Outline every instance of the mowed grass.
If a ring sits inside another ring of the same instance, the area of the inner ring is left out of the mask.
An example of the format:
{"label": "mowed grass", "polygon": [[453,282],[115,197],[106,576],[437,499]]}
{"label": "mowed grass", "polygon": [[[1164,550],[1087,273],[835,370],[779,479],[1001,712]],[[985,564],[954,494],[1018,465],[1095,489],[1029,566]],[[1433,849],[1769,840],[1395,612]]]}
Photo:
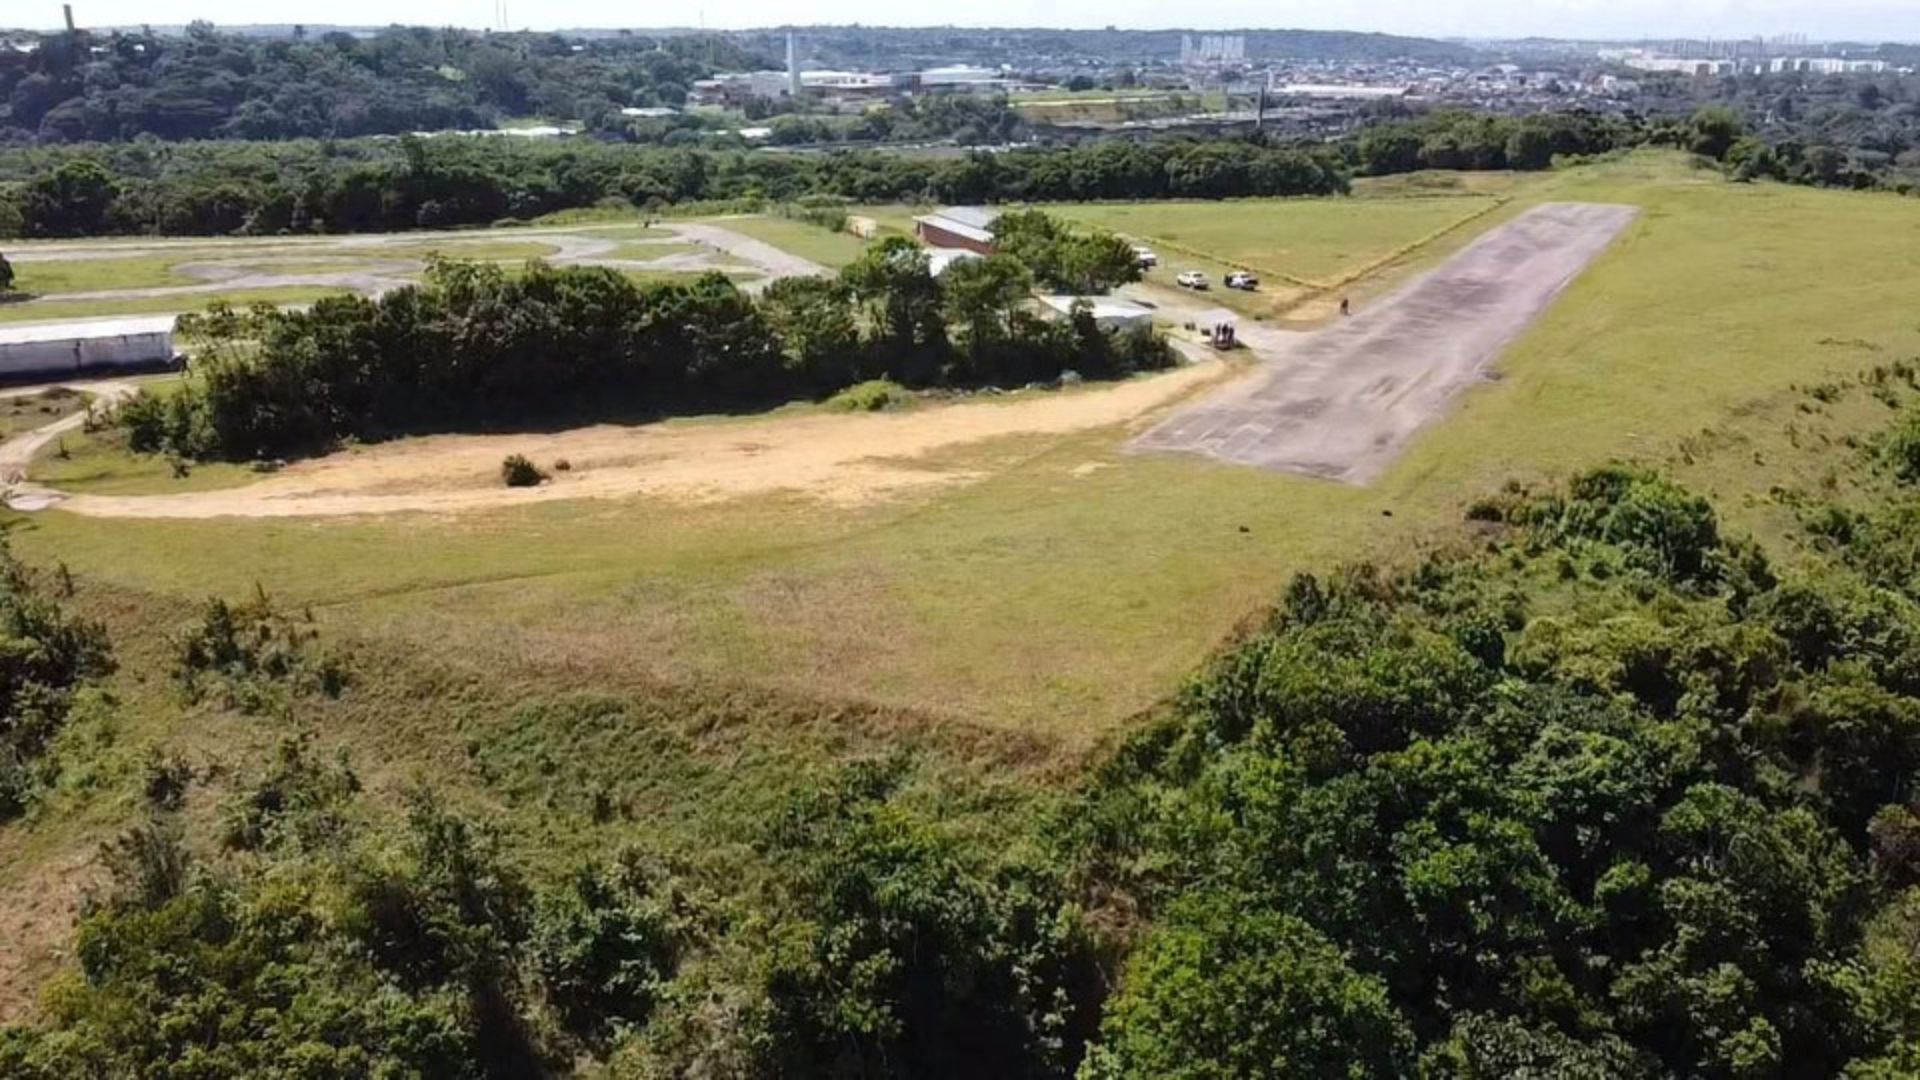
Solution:
{"label": "mowed grass", "polygon": [[92,432],[76,431],[63,436],[36,461],[30,475],[36,480],[67,492],[101,495],[135,495],[180,493],[238,486],[259,477],[245,465],[217,462],[176,464],[162,455],[131,454],[117,432]]}
{"label": "mowed grass", "polygon": [[177,273],[175,266],[192,258],[168,255],[102,259],[37,261],[24,259],[14,262],[15,275],[14,288],[20,292],[39,296],[121,289],[175,286],[197,284],[196,279]]}
{"label": "mowed grass", "polygon": [[1252,267],[1272,278],[1286,277],[1317,285],[1330,285],[1498,205],[1492,196],[1464,196],[1453,198],[1296,199],[1068,205],[1045,207],[1049,212],[1121,233],[1155,246],[1163,264],[1170,266],[1199,252],[1225,262]]}
{"label": "mowed grass", "polygon": [[[1728,183],[1657,155],[1537,179],[1522,188],[1511,213],[1533,200],[1582,199],[1639,204],[1644,215],[1498,364],[1498,379],[1471,391],[1374,486],[1362,489],[1181,458],[1125,454],[1122,427],[1062,437],[1024,437],[966,448],[964,464],[992,463],[981,481],[845,510],[786,495],[692,506],[644,496],[456,516],[337,520],[179,522],[83,519],[60,511],[18,519],[12,541],[27,559],[64,562],[94,583],[181,598],[246,593],[259,581],[291,603],[312,604],[341,632],[422,652],[479,672],[564,674],[580,683],[640,677],[690,685],[764,687],[823,701],[867,702],[938,723],[992,727],[1083,752],[1172,691],[1241,622],[1273,600],[1293,573],[1360,559],[1393,561],[1455,536],[1465,505],[1511,477],[1548,478],[1620,457],[1681,464],[1731,506],[1764,494],[1787,447],[1789,387],[1920,353],[1920,329],[1908,294],[1920,271],[1920,218],[1898,197]],[[1739,452],[1687,466],[1675,449],[1709,427],[1740,433]]]}
{"label": "mowed grass", "polygon": [[161,314],[201,310],[216,301],[224,301],[236,306],[264,303],[283,305],[308,303],[328,295],[336,295],[346,290],[322,287],[290,286],[264,289],[239,289],[189,293],[147,298],[63,301],[58,299],[0,304],[0,324],[128,315]]}
{"label": "mowed grass", "polygon": [[735,217],[717,220],[714,224],[764,242],[798,257],[809,259],[831,269],[836,269],[857,259],[866,246],[866,241],[847,232],[833,232],[813,223],[767,215],[763,216]]}

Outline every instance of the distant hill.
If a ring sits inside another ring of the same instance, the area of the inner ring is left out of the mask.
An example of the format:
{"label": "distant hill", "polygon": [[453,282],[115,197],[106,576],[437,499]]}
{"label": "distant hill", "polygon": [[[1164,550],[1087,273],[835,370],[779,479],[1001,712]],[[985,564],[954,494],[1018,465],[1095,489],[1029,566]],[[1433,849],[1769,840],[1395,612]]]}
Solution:
{"label": "distant hill", "polygon": [[492,127],[502,118],[534,115],[587,122],[628,105],[680,104],[691,82],[716,70],[769,66],[777,60],[745,50],[728,39],[622,34],[588,42],[555,34],[502,34],[450,29],[398,28],[353,34],[335,29],[290,27],[283,36],[258,27],[239,34],[196,23],[177,35],[156,31],[87,31],[15,37],[29,47],[0,49],[0,142],[120,141],[150,134],[163,139],[336,137]]}
{"label": "distant hill", "polygon": [[[829,67],[896,69],[955,63],[1031,66],[1040,61],[1133,64],[1177,60],[1183,35],[1224,34],[1244,36],[1248,61],[1315,60],[1363,62],[1408,59],[1442,64],[1471,62],[1478,54],[1466,45],[1421,38],[1357,32],[1259,29],[1233,30],[1070,30],[1039,28],[892,28],[833,26],[795,28],[806,59]],[[787,27],[737,32],[732,36],[746,47],[767,51],[783,50]]]}

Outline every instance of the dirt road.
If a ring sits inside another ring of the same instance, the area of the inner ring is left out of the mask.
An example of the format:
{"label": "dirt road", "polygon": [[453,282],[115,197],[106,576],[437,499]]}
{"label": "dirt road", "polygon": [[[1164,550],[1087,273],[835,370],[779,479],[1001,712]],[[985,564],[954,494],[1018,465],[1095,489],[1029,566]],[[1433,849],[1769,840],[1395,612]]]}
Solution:
{"label": "dirt road", "polygon": [[1459,391],[1483,378],[1484,369],[1638,216],[1635,207],[1592,204],[1546,204],[1488,232],[1451,259],[1398,292],[1321,332],[1291,336],[1243,325],[1242,340],[1264,361],[1258,373],[1227,387],[1168,418],[1133,441],[1132,450],[1201,454],[1225,461],[1360,484],[1374,479],[1396,458],[1417,430],[1442,414]]}
{"label": "dirt road", "polygon": [[[16,509],[38,509],[57,501],[58,494],[23,481],[33,461],[45,447],[63,435],[83,427],[87,419],[86,412],[79,412],[0,443],[0,481],[6,483],[6,503]],[[106,407],[136,392],[137,388],[133,383],[110,380],[85,380],[56,384],[90,394],[98,407]],[[49,385],[9,388],[0,392],[0,397],[32,396],[50,389]],[[20,500],[20,505],[13,505],[16,498]]]}

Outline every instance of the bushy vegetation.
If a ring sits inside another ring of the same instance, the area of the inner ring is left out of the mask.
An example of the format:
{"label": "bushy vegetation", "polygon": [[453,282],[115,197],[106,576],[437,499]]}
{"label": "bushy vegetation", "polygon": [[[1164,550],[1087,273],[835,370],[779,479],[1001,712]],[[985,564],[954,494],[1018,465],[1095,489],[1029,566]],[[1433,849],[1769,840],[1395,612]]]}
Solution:
{"label": "bushy vegetation", "polygon": [[1083,311],[1064,321],[1045,321],[1030,309],[1031,274],[1007,255],[963,264],[943,280],[930,276],[925,252],[902,238],[881,242],[834,279],[779,281],[758,302],[717,273],[686,283],[638,284],[611,269],[530,267],[513,277],[493,266],[441,262],[430,268],[426,284],[370,298],[326,298],[304,311],[218,309],[184,322],[181,333],[204,340],[191,383],[167,397],[137,396],[118,406],[117,419],[134,451],[242,461],[313,452],[348,436],[366,438],[467,425],[522,423],[542,416],[659,415],[685,409],[774,403],[832,393],[861,381],[889,376],[911,386],[1023,385],[1074,370],[1087,377],[1115,377],[1174,364],[1172,348],[1148,331],[1118,335],[1101,331]]}
{"label": "bushy vegetation", "polygon": [[349,681],[345,662],[321,644],[311,611],[293,615],[279,610],[262,589],[239,604],[216,598],[207,601],[202,615],[176,639],[174,676],[190,700],[197,701],[216,695],[225,706],[252,713],[283,711],[293,698],[306,694],[339,695]]}
{"label": "bushy vegetation", "polygon": [[892,408],[910,400],[910,392],[897,383],[884,379],[876,379],[862,382],[849,387],[832,396],[825,403],[827,407],[841,411],[854,412],[877,412]]}
{"label": "bushy vegetation", "polygon": [[[728,840],[739,854],[696,864],[635,850],[549,875],[528,874],[502,857],[486,822],[415,791],[400,823],[364,804],[354,769],[297,738],[223,800],[217,851],[188,849],[166,815],[111,845],[115,884],[82,921],[78,973],[52,991],[44,1024],[0,1035],[0,1073],[27,1076],[142,1074],[185,1061],[201,1076],[240,1076],[297,1061],[311,1074],[531,1072],[602,1057],[616,1075],[1235,1077],[1240,1076],[1908,1076],[1920,1060],[1920,819],[1913,780],[1920,767],[1920,486],[1904,474],[1906,417],[1884,438],[1864,440],[1826,495],[1779,494],[1801,520],[1786,560],[1729,533],[1709,500],[1641,467],[1598,468],[1547,490],[1507,489],[1475,506],[1462,544],[1392,573],[1361,566],[1295,580],[1268,619],[1208,666],[1169,709],[1109,754],[1079,791],[1022,806],[1012,827],[977,828],[928,807],[928,778],[905,756],[830,769],[760,801]],[[623,711],[585,702],[531,713],[469,752],[489,770],[509,759],[523,727],[581,740],[655,738]],[[552,805],[560,771],[549,761],[515,790]]]}
{"label": "bushy vegetation", "polygon": [[642,207],[792,202],[811,196],[870,202],[998,202],[1332,194],[1347,190],[1343,167],[1326,152],[1246,140],[1115,142],[970,154],[956,160],[867,151],[806,155],[452,136],[428,139],[395,139],[44,146],[0,151],[0,236],[54,237],[123,234],[197,235],[380,231],[479,224],[607,205]]}
{"label": "bushy vegetation", "polygon": [[43,756],[70,714],[75,694],[86,681],[106,673],[112,665],[107,641],[99,625],[69,616],[34,576],[17,562],[4,543],[0,541],[0,824],[25,812],[44,783]]}
{"label": "bushy vegetation", "polygon": [[1040,211],[1028,210],[1003,213],[994,222],[995,250],[1027,267],[1035,281],[1051,291],[1081,294],[1104,293],[1121,284],[1140,280],[1140,268],[1131,244],[1111,232],[1071,229],[1067,224]]}
{"label": "bushy vegetation", "polygon": [[[1580,477],[1564,492],[1515,493],[1479,512],[1500,530],[1488,552],[1437,557],[1400,576],[1361,570],[1296,580],[1274,620],[1193,685],[1179,716],[1135,740],[1110,767],[1089,804],[1093,859],[1152,913],[1094,1057],[1094,1076],[1252,1075],[1269,1068],[1315,1074],[1635,1076],[1904,1075],[1920,1045],[1908,1001],[1920,989],[1910,960],[1893,961],[1920,882],[1908,844],[1920,734],[1911,673],[1920,615],[1910,578],[1895,586],[1830,562],[1793,573],[1775,569],[1751,545],[1721,536],[1711,506],[1654,474],[1613,467]],[[1858,539],[1835,563],[1880,563]]]}
{"label": "bushy vegetation", "polygon": [[[1753,132],[1729,158],[1749,178],[1770,177],[1830,187],[1920,190],[1920,79],[1896,73],[1833,75],[1790,72],[1705,80],[1675,76],[1644,79],[1635,104],[1646,114],[1684,116],[1698,107],[1743,117]],[[1913,47],[1890,45],[1880,47],[1878,56],[1897,67],[1913,67]]]}
{"label": "bushy vegetation", "polygon": [[[1674,147],[1722,163],[1730,177],[1744,181],[1767,179],[1814,186],[1911,191],[1920,186],[1920,126],[1910,105],[1880,94],[1875,109],[1884,109],[1876,123],[1842,122],[1828,112],[1817,127],[1782,120],[1781,108],[1792,117],[1791,94],[1757,103],[1737,92],[1728,99],[1711,99],[1692,112],[1673,117],[1632,120],[1568,113],[1515,117],[1446,110],[1407,120],[1393,120],[1370,125],[1344,145],[1346,163],[1363,174],[1381,176],[1421,169],[1475,170],[1504,169],[1530,171],[1548,168],[1558,159],[1578,159],[1641,146]],[[1748,115],[1765,119],[1750,124]]]}
{"label": "bushy vegetation", "polygon": [[[164,820],[133,830],[112,851],[114,882],[80,929],[80,976],[59,988],[49,1000],[55,1033],[39,1036],[17,1031],[0,1036],[0,1071],[12,1076],[139,1075],[247,1076],[294,1067],[309,1076],[531,1074],[554,1064],[522,1017],[536,986],[527,980],[530,943],[538,932],[573,938],[577,929],[541,923],[527,884],[500,862],[494,838],[423,792],[413,795],[404,825],[383,836],[345,812],[312,848],[297,846],[280,822],[317,809],[291,800],[255,815],[265,822],[258,848],[231,863],[197,859],[182,847],[177,827]],[[262,782],[286,786],[285,774]],[[295,757],[288,768],[313,769]]]}
{"label": "bushy vegetation", "polygon": [[547,480],[549,476],[524,455],[514,454],[504,459],[501,468],[502,483],[510,487],[532,487],[537,486]]}

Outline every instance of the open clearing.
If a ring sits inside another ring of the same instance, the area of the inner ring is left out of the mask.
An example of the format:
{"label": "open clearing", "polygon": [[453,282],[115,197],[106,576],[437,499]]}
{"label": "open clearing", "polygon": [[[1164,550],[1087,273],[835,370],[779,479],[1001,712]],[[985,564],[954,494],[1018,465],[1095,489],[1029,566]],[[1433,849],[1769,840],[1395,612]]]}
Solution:
{"label": "open clearing", "polygon": [[[719,500],[637,497],[551,500],[457,514],[397,514],[343,518],[101,519],[60,511],[14,517],[13,546],[41,566],[63,561],[89,587],[132,604],[182,605],[265,587],[287,604],[312,606],[331,632],[441,662],[490,682],[632,680],[741,688],[880,707],[959,729],[1013,732],[1072,756],[1171,692],[1238,623],[1273,599],[1293,572],[1359,559],[1394,559],[1454,527],[1466,505],[1510,478],[1537,479],[1619,457],[1660,462],[1731,507],[1732,529],[1761,525],[1798,417],[1789,388],[1920,354],[1920,329],[1909,294],[1920,275],[1920,218],[1897,196],[1728,183],[1674,155],[1648,154],[1565,172],[1508,179],[1511,204],[1447,237],[1441,248],[1539,203],[1579,201],[1639,206],[1641,215],[1492,366],[1499,378],[1469,389],[1365,488],[1232,465],[1193,455],[1127,453],[1128,423],[993,438],[934,449],[908,467],[969,473],[967,482],[909,486],[886,498],[843,504],[791,492]],[[1731,449],[1680,456],[1682,443]],[[700,421],[716,430],[764,421]]]}
{"label": "open clearing", "polygon": [[[341,292],[376,295],[418,280],[431,256],[511,263],[539,257],[557,265],[604,265],[649,281],[719,270],[752,289],[775,277],[823,272],[823,266],[812,259],[726,227],[732,221],[779,241],[785,234],[770,218],[677,223],[644,228],[634,224],[588,224],[575,227],[475,230],[334,237],[270,237],[242,239],[55,241],[8,245],[7,254],[17,271],[16,287],[29,298],[0,303],[0,322],[39,322],[122,314],[173,313],[201,308],[212,301],[298,303]],[[811,230],[821,238],[808,250],[849,262],[862,243],[851,235],[837,238],[818,227],[782,221],[777,225]]]}
{"label": "open clearing", "polygon": [[[634,427],[605,425],[537,436],[428,436],[298,463],[271,477],[242,487],[166,495],[63,495],[38,485],[21,483],[8,492],[7,505],[17,509],[60,508],[86,516],[199,519],[219,517],[301,517],[403,512],[452,512],[573,499],[651,495],[677,502],[698,502],[795,492],[837,506],[854,506],[914,489],[978,480],[978,469],[927,462],[928,456],[949,448],[1015,436],[1061,435],[1131,421],[1217,378],[1225,366],[1212,362],[1115,385],[933,407],[895,414],[813,414],[742,421],[665,422]],[[499,482],[500,460],[517,453],[543,464],[565,459],[568,467],[537,488],[505,488]],[[0,448],[0,466],[30,458],[48,439],[45,430]]]}
{"label": "open clearing", "polygon": [[1452,400],[1637,216],[1634,206],[1556,203],[1541,205],[1480,237],[1441,266],[1358,316],[1311,334],[1249,333],[1245,341],[1264,361],[1263,370],[1170,417],[1132,442],[1135,449],[1203,454],[1226,462],[1357,483],[1375,478],[1402,450],[1415,431],[1442,414]]}
{"label": "open clearing", "polygon": [[1500,205],[1493,195],[1466,194],[1449,197],[1377,197],[1083,205],[1059,208],[1060,214],[1156,245],[1163,270],[1186,269],[1182,259],[1200,257],[1255,270],[1275,286],[1288,283],[1314,288],[1333,288],[1395,256]]}

